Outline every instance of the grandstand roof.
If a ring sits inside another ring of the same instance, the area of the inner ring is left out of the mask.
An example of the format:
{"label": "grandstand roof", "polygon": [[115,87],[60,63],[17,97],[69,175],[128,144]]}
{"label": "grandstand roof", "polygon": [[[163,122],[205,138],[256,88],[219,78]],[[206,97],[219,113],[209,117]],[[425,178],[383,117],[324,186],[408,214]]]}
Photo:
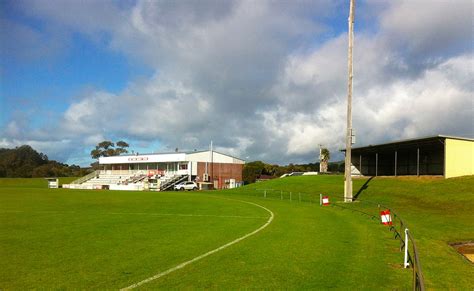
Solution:
{"label": "grandstand roof", "polygon": [[[418,138],[407,139],[377,144],[358,147],[352,147],[352,150],[363,150],[376,147],[386,147],[400,145],[414,145],[422,143],[429,143],[437,140],[444,139],[455,139],[459,140],[472,141],[474,142],[474,139],[465,137],[452,136],[444,135],[437,135],[435,136],[430,136]],[[345,149],[341,149],[342,152],[345,152]]]}

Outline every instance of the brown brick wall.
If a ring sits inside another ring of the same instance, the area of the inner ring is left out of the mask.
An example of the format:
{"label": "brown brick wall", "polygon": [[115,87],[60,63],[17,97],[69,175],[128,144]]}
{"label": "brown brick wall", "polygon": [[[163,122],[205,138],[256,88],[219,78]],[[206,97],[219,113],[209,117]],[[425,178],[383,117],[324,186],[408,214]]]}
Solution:
{"label": "brown brick wall", "polygon": [[[208,171],[210,178],[211,182],[215,181],[219,181],[219,190],[225,186],[225,180],[234,179],[238,182],[242,182],[242,176],[243,164],[216,163],[208,163]],[[198,162],[197,169],[197,173],[199,177],[200,181],[202,181],[205,170],[205,164],[207,163],[202,162]]]}

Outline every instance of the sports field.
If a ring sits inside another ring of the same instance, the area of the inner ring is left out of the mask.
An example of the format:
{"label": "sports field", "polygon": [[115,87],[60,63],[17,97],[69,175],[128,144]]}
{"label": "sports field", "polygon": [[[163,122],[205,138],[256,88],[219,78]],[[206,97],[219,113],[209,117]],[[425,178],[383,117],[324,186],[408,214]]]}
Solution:
{"label": "sports field", "polygon": [[[208,192],[130,192],[47,189],[43,179],[0,179],[0,289],[118,289],[128,287],[168,271],[165,275],[145,283],[137,288],[211,288],[215,289],[274,288],[296,289],[309,288],[406,289],[411,287],[411,272],[402,268],[403,255],[398,251],[399,243],[385,227],[367,216],[341,207],[322,207],[314,203],[270,197],[264,198],[255,189],[257,183],[235,190]],[[411,226],[422,253],[422,262],[428,287],[470,289],[473,285],[473,266],[447,245],[447,241],[474,238],[472,224],[473,192],[473,177],[453,180],[418,181],[387,179],[375,179],[366,184],[360,195],[394,204]],[[321,192],[330,194],[341,193],[342,176],[328,177],[295,177],[257,184],[259,188],[263,187],[307,193],[315,198]],[[426,204],[427,212],[420,216],[415,213],[428,199],[434,202]],[[451,200],[438,194],[439,189],[449,191]],[[365,180],[354,181],[355,189],[361,188]],[[415,201],[416,206],[403,207],[410,201]],[[448,207],[441,205],[447,200],[451,201]],[[424,224],[425,220],[431,220],[429,227]],[[353,206],[363,208],[363,203]],[[428,212],[432,218],[425,217]]]}

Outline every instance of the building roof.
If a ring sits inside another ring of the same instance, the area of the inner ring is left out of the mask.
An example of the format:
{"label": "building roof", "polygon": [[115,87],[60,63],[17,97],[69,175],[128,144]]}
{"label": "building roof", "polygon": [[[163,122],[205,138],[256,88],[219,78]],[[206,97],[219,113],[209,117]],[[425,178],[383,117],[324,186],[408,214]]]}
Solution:
{"label": "building roof", "polygon": [[[204,150],[202,151],[176,152],[162,153],[139,154],[139,153],[130,154],[114,156],[102,157],[99,158],[99,164],[117,164],[140,163],[146,163],[169,162],[179,162],[196,161],[204,159],[198,156],[210,151],[208,150]],[[245,161],[241,159],[225,154],[216,151],[212,151],[217,155],[212,155],[215,157],[220,155],[234,161],[240,161],[241,163],[245,163]]]}
{"label": "building roof", "polygon": [[[192,151],[181,151],[175,152],[177,151],[172,152],[146,153],[130,153],[118,155],[121,157],[127,157],[127,156],[131,157],[135,156],[154,155],[160,155],[179,154],[194,154],[199,153],[208,152],[211,150],[196,150]],[[213,151],[213,152],[219,154],[234,158],[239,160],[244,161],[243,159],[227,154],[214,150]]]}
{"label": "building roof", "polygon": [[[233,158],[244,162],[246,161],[242,159],[234,156],[232,155],[227,154],[214,150],[213,151],[213,152],[219,154]],[[209,152],[211,150],[197,150],[199,151],[194,151],[186,152],[186,154],[192,154],[205,152]]]}
{"label": "building roof", "polygon": [[[468,141],[474,142],[474,139],[470,138],[453,136],[443,135],[435,135],[437,136],[432,136],[417,138],[407,139],[378,144],[370,145],[359,147],[352,147],[352,150],[362,150],[377,147],[384,147],[400,145],[408,145],[412,144],[414,145],[424,143],[429,143],[438,140],[452,139]],[[342,152],[345,152],[345,149],[341,149]]]}

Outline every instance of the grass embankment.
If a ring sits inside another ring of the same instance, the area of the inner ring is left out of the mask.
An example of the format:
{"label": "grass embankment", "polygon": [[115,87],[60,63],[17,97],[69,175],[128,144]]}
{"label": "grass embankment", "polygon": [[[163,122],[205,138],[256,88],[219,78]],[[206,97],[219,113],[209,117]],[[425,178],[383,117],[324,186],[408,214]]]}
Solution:
{"label": "grass embankment", "polygon": [[[264,288],[298,289],[309,288],[405,289],[410,287],[410,273],[400,268],[400,254],[397,250],[398,244],[384,227],[362,216],[334,207],[320,207],[316,204],[282,201],[241,195],[251,188],[243,188],[237,191],[176,193],[95,191],[56,189],[40,189],[36,186],[11,187],[4,184],[0,188],[0,289],[60,288],[83,289],[117,289],[145,279],[220,246],[256,229],[267,221],[269,215],[264,209],[227,198],[250,201],[263,205],[275,213],[274,221],[261,232],[224,250],[150,283],[144,288],[214,288],[223,289]],[[326,177],[322,180],[308,180],[304,183],[329,184],[338,182]]]}
{"label": "grass embankment", "polygon": [[[474,285],[474,266],[448,245],[452,242],[469,241],[474,240],[474,176],[447,179],[428,177],[423,178],[409,177],[390,178],[379,177],[370,180],[366,178],[354,180],[354,193],[361,201],[351,205],[338,203],[337,206],[354,208],[378,217],[378,209],[376,205],[363,201],[374,201],[390,207],[394,211],[402,217],[416,241],[419,251],[427,288],[441,289],[472,289]],[[309,193],[317,201],[320,193],[329,195],[333,201],[342,200],[343,186],[343,176],[319,176],[315,177],[290,177],[246,186],[236,191],[250,195],[257,193],[262,197],[262,192],[254,189],[275,189],[287,191],[283,193],[284,199],[288,199],[288,191],[293,191],[293,200],[297,191]],[[280,194],[276,191],[273,197],[278,199]]]}

